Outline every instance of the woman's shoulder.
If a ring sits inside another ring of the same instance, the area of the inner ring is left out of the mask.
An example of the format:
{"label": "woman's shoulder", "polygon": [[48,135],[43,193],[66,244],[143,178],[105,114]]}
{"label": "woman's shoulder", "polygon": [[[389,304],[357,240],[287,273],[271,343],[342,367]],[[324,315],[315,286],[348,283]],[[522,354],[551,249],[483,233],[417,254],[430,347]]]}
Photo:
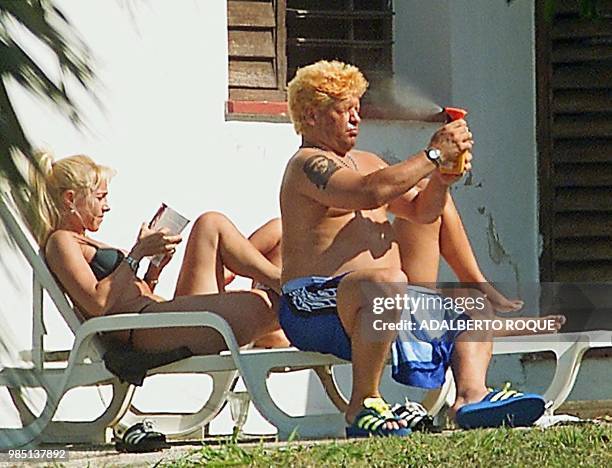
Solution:
{"label": "woman's shoulder", "polygon": [[74,247],[79,245],[80,243],[75,233],[65,230],[56,230],[49,236],[46,243],[44,248],[45,256],[48,257],[50,253],[69,250]]}
{"label": "woman's shoulder", "polygon": [[46,246],[48,247],[60,244],[71,243],[80,243],[80,239],[78,235],[73,232],[67,230],[59,229],[51,233],[47,240]]}

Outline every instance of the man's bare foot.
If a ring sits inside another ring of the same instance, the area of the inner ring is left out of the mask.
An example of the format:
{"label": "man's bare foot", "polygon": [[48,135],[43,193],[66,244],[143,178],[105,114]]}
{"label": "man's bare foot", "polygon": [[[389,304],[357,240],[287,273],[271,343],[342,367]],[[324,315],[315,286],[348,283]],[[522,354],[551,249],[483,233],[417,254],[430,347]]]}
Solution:
{"label": "man's bare foot", "polygon": [[551,328],[554,328],[553,334],[559,332],[562,327],[566,322],[566,317],[563,315],[549,315],[542,317],[542,319],[551,321]]}
{"label": "man's bare foot", "polygon": [[524,304],[524,301],[517,299],[508,299],[503,296],[503,301],[493,301],[489,298],[493,308],[497,312],[504,313],[513,312],[517,311],[523,308]]}
{"label": "man's bare foot", "polygon": [[[349,426],[350,425],[354,424],[356,419],[358,415],[364,408],[363,404],[366,399],[361,402],[356,404],[352,399],[347,410],[345,414],[345,420]],[[383,424],[382,428],[386,430],[397,430],[401,428],[406,428],[408,424],[405,420],[390,420],[392,421],[387,421]],[[379,396],[375,397],[369,397],[381,400],[383,399]],[[392,417],[391,409],[388,406],[388,410]]]}
{"label": "man's bare foot", "polygon": [[448,416],[454,420],[457,412],[461,407],[467,404],[480,402],[488,393],[488,389],[484,388],[477,390],[471,390],[467,392],[457,395],[456,399],[454,403],[448,410]]}

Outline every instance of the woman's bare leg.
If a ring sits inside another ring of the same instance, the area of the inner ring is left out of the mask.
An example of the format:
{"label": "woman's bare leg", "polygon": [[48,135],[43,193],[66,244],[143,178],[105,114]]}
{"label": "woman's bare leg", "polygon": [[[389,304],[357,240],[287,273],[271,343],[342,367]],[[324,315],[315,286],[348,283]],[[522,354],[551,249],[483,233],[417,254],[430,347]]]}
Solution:
{"label": "woman's bare leg", "polygon": [[225,284],[224,270],[226,266],[228,270],[240,275],[253,278],[276,291],[280,289],[280,269],[267,260],[237,229],[229,219],[220,213],[209,212],[200,216],[195,223],[188,240],[184,258],[175,292],[175,297],[198,294],[209,294],[224,291]]}
{"label": "woman's bare leg", "polygon": [[[396,218],[393,225],[400,245],[402,268],[407,275],[410,282],[435,284],[438,278],[440,254],[446,260],[460,282],[472,284],[486,294],[496,311],[507,312],[519,310],[523,305],[523,300],[510,300],[498,291],[487,281],[478,264],[464,227],[451,196],[449,196],[441,217],[433,223],[424,225],[415,223],[401,218]],[[419,188],[423,189],[427,182],[422,182]]]}
{"label": "woman's bare leg", "polygon": [[[486,318],[505,321],[503,329],[495,332],[495,336],[507,336],[535,334],[523,326],[528,320],[535,320],[540,328],[535,333],[555,333],[562,327],[566,320],[563,315],[549,315],[542,317],[521,317],[503,318],[495,316],[495,312],[509,312],[519,310],[523,305],[523,301],[508,299],[491,285],[484,276],[479,267],[465,230],[452,198],[449,196],[442,215],[432,224],[417,224],[401,218],[395,218],[393,225],[400,247],[402,269],[407,275],[409,282],[421,284],[431,287],[437,283],[440,254],[447,261],[460,282],[469,284],[485,295],[492,308]],[[425,188],[423,183],[420,188]],[[547,325],[543,331],[543,325]]]}
{"label": "woman's bare leg", "polygon": [[438,276],[440,257],[440,245],[439,241],[441,222],[441,218],[430,224],[418,224],[402,218],[395,218],[393,225],[399,243],[402,269],[408,277],[408,281],[413,284],[422,284],[425,286],[433,287],[438,281]]}
{"label": "woman's bare leg", "polygon": [[[181,296],[169,301],[149,305],[143,313],[162,312],[181,312],[204,311],[214,312],[224,318],[231,327],[240,346],[247,344],[272,331],[279,327],[277,316],[278,299],[274,296],[258,290],[188,296]],[[151,351],[163,351],[175,349],[179,346],[188,346],[194,354],[207,354],[216,353],[227,348],[221,335],[209,328],[203,327],[178,327],[173,328],[135,330],[133,334],[133,342],[135,349]]]}
{"label": "woman's bare leg", "polygon": [[524,302],[517,299],[512,300],[507,298],[487,281],[478,264],[463,224],[452,198],[448,196],[448,200],[443,212],[440,233],[440,250],[442,255],[454,272],[460,282],[473,283],[486,295],[496,311],[501,312],[517,311],[523,307]]}
{"label": "woman's bare leg", "polygon": [[[257,250],[261,252],[269,261],[280,269],[282,265],[281,252],[280,246],[282,234],[281,218],[274,218],[266,223],[255,231],[249,238],[249,240]],[[282,329],[278,329],[264,336],[256,341],[254,345],[257,347],[268,348],[278,348],[291,346]]]}
{"label": "woman's bare leg", "polygon": [[269,261],[280,269],[282,265],[281,251],[280,246],[282,235],[282,224],[280,218],[274,218],[263,225],[251,234],[248,239],[256,249],[260,251]]}
{"label": "woman's bare leg", "polygon": [[[447,297],[453,297],[455,301],[460,300],[462,302],[455,304],[465,304],[464,311],[455,307],[456,312],[464,313],[475,320],[485,320],[489,323],[494,320],[498,329],[493,329],[492,332],[494,337],[518,336],[536,334],[552,334],[557,333],[566,321],[565,315],[548,315],[540,317],[530,317],[526,316],[514,317],[508,317],[507,314],[497,315],[486,295],[480,289],[467,288],[455,288],[448,290],[441,290],[442,294]],[[470,305],[468,308],[467,298],[471,298]]]}
{"label": "woman's bare leg", "polygon": [[[282,230],[280,218],[274,218],[263,225],[251,234],[248,239],[258,251],[259,251],[273,264],[280,268],[281,266],[281,256],[280,243],[282,234]],[[236,277],[235,273],[230,270],[225,265],[223,273],[225,285],[230,284]]]}

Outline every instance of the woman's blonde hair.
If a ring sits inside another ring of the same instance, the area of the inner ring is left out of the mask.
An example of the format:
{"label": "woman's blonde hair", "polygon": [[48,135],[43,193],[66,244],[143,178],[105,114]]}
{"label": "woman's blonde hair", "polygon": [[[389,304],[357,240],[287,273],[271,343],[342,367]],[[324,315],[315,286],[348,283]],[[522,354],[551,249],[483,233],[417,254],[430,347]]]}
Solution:
{"label": "woman's blonde hair", "polygon": [[46,152],[38,152],[33,155],[33,163],[30,169],[31,205],[30,203],[32,229],[35,236],[40,245],[44,246],[50,234],[58,228],[64,209],[62,195],[67,190],[74,190],[76,194],[88,197],[104,182],[108,182],[114,174],[113,170],[107,167],[96,164],[92,159],[84,155],[75,155],[55,161],[52,155]]}
{"label": "woman's blonde hair", "polygon": [[298,134],[303,134],[306,118],[306,112],[307,107],[322,108],[335,101],[355,97],[361,98],[368,87],[368,83],[359,69],[355,66],[338,61],[330,61],[322,60],[297,70],[295,77],[288,83],[288,101],[289,113],[295,129]]}

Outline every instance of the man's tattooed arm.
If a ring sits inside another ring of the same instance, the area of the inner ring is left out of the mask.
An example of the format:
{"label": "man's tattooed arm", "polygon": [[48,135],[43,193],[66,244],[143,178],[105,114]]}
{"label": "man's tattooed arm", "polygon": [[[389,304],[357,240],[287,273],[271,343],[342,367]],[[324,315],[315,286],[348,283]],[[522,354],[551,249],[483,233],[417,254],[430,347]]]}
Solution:
{"label": "man's tattooed arm", "polygon": [[331,176],[340,168],[336,162],[330,158],[324,155],[314,155],[306,160],[303,166],[303,171],[311,182],[318,188],[324,190]]}

